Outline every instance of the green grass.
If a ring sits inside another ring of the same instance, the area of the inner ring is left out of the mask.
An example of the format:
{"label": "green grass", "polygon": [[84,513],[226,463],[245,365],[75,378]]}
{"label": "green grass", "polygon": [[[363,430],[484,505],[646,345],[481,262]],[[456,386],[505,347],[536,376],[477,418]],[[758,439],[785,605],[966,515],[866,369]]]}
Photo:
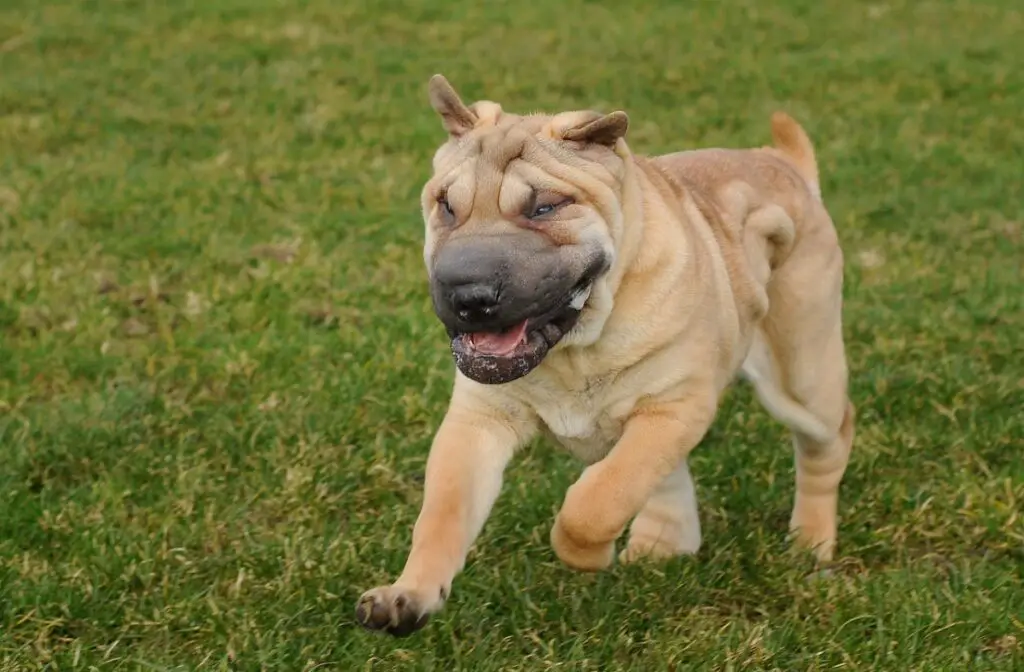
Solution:
{"label": "green grass", "polygon": [[[1024,669],[1024,247],[1024,61],[1020,49],[1024,14],[1019,1],[707,3],[474,3],[236,0],[189,2],[5,0],[0,7],[0,665],[5,670],[775,669],[1000,670]],[[356,597],[400,572],[419,505],[425,452],[445,408],[453,371],[443,330],[431,313],[422,261],[418,194],[443,131],[426,101],[426,80],[444,72],[467,99],[493,98],[512,110],[626,109],[635,152],[768,143],[770,111],[785,108],[806,126],[817,146],[825,195],[847,253],[846,324],[859,429],[841,500],[840,560],[831,580],[809,582],[807,561],[789,554],[784,538],[792,493],[792,457],[786,434],[738,386],[693,460],[706,539],[698,558],[582,576],[560,566],[546,542],[552,516],[580,466],[542,442],[521,455],[445,611],[412,639],[395,640],[365,633],[353,623]]]}

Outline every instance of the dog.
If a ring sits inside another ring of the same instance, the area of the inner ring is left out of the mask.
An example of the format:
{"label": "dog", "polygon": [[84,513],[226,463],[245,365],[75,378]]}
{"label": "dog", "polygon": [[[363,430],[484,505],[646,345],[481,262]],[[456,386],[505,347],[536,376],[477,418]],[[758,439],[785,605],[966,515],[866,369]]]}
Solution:
{"label": "dog", "polygon": [[447,132],[420,197],[425,226],[424,256],[434,311],[450,337],[456,373],[450,401],[427,458],[423,500],[404,570],[394,583],[364,592],[356,607],[357,622],[369,629],[404,637],[419,629],[444,605],[499,492],[506,466],[517,450],[542,431],[588,465],[566,493],[549,535],[553,550],[566,566],[596,572],[614,563],[617,539],[629,528],[628,541],[617,557],[621,563],[696,553],[702,540],[697,503],[687,458],[711,426],[724,390],[739,376],[749,381],[768,412],[791,429],[795,446],[795,494],[790,523],[795,541],[823,563],[832,559],[836,542],[838,493],[853,444],[854,423],[842,326],[843,257],[834,225],[821,197],[815,151],[803,127],[781,110],[771,115],[772,146],[743,149],[710,148],[646,157],[632,153],[625,138],[630,119],[624,112],[567,111],[555,114],[514,115],[488,99],[466,105],[442,74],[429,79],[429,99]]}

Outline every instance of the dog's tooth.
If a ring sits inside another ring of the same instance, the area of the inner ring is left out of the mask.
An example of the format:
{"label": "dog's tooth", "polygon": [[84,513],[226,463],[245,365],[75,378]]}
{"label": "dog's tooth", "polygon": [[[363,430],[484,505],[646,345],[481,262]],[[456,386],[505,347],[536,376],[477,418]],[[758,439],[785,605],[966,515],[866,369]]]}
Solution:
{"label": "dog's tooth", "polygon": [[578,311],[582,310],[591,292],[591,286],[587,286],[586,288],[575,293],[571,299],[569,304],[571,308]]}

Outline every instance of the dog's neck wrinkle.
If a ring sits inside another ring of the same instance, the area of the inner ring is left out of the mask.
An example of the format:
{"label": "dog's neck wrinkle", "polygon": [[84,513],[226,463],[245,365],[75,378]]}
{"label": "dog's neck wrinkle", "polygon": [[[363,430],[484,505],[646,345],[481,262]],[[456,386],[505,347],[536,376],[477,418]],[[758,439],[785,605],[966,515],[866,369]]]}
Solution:
{"label": "dog's neck wrinkle", "polygon": [[[651,265],[648,255],[642,254],[648,210],[645,202],[642,180],[647,180],[642,164],[642,159],[635,157],[624,144],[617,150],[623,161],[624,173],[620,181],[618,222],[614,225],[613,237],[617,238],[614,262],[608,272],[594,283],[594,290],[590,296],[600,304],[602,295],[611,305],[607,312],[596,306],[590,309],[598,312],[590,318],[597,321],[593,327],[597,330],[585,342],[558,349],[549,358],[561,360],[563,366],[575,368],[574,362],[579,358],[581,362],[586,361],[586,353],[598,343],[614,334],[610,329],[616,310],[615,299],[627,277],[643,272],[643,267]],[[664,256],[667,250],[658,250],[657,254]]]}
{"label": "dog's neck wrinkle", "polygon": [[631,272],[635,272],[635,267],[640,259],[641,246],[646,225],[646,207],[642,196],[643,192],[640,182],[644,178],[643,172],[634,156],[630,155],[625,162],[625,174],[623,178],[621,191],[622,211],[619,249],[613,269],[609,275],[609,288],[613,295],[617,293],[623,281]]}
{"label": "dog's neck wrinkle", "polygon": [[622,286],[629,277],[649,272],[651,268],[663,264],[674,253],[678,254],[679,250],[659,249],[644,251],[643,243],[646,232],[649,207],[644,198],[643,181],[650,182],[642,167],[642,161],[632,156],[627,149],[623,153],[625,172],[621,181],[620,198],[621,206],[616,255],[612,267],[606,275],[596,283],[594,295],[606,292],[613,302],[610,311],[603,317],[595,339],[579,346],[575,345],[552,352],[560,367],[566,367],[585,377],[617,375],[615,371],[589,372],[586,365],[592,348],[610,337],[614,340],[621,326],[617,327],[615,318],[617,297]]}
{"label": "dog's neck wrinkle", "polygon": [[[701,251],[702,237],[695,232],[693,219],[684,213],[684,203],[696,203],[691,190],[674,180],[646,157],[636,156],[628,162],[622,190],[623,212],[622,230],[616,263],[608,278],[608,287],[615,298],[615,304],[602,329],[600,338],[604,340],[615,337],[621,328],[632,329],[631,325],[616,320],[615,315],[621,296],[621,288],[629,284],[628,279],[655,276],[663,278],[653,283],[664,291],[678,291],[689,274],[710,272],[701,268],[706,264],[706,254]],[[645,238],[649,237],[648,222],[665,216],[672,213],[672,220],[687,230],[685,234],[670,238],[671,244],[645,244]],[[656,195],[650,199],[644,198],[644,193]],[[681,257],[686,261],[682,264],[678,263]]]}
{"label": "dog's neck wrinkle", "polygon": [[[678,211],[680,205],[687,197],[687,191],[665,179],[664,174],[643,157],[634,157],[630,162],[623,190],[623,199],[628,205],[624,207],[622,249],[622,264],[613,290],[617,293],[622,283],[628,278],[650,273],[654,269],[667,264],[671,265],[673,259],[688,254],[690,250],[661,246],[644,246],[644,239],[648,235],[647,224],[652,218],[663,217],[663,213],[656,212],[660,207]],[[662,195],[656,202],[649,202],[642,197],[645,192]],[[676,219],[689,227],[689,220],[680,212]],[[672,198],[665,198],[666,186],[672,193]],[[654,174],[649,173],[653,168]]]}

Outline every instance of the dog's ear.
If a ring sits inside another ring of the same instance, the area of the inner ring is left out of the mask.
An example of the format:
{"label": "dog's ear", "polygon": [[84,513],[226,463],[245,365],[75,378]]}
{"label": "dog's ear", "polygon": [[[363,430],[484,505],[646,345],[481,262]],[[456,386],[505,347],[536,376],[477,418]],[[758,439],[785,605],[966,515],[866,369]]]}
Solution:
{"label": "dog's ear", "polygon": [[602,115],[591,113],[582,122],[564,129],[561,133],[561,137],[565,140],[588,143],[594,143],[613,147],[618,140],[626,135],[628,127],[628,115],[622,111],[616,111],[611,113]]}
{"label": "dog's ear", "polygon": [[480,119],[470,108],[466,106],[452,86],[443,75],[436,74],[429,79],[428,89],[430,102],[434,110],[441,116],[443,125],[450,135],[458,137],[472,130]]}

